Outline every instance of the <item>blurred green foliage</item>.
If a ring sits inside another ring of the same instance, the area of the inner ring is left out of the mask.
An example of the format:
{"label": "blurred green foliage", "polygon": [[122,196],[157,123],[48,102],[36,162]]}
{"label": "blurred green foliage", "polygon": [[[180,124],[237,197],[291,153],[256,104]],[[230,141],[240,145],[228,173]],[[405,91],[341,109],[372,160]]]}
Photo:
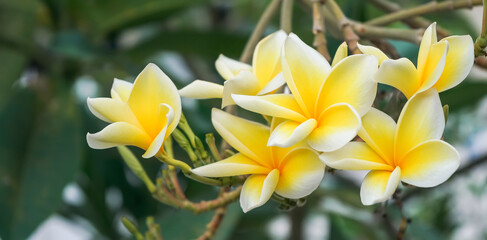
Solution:
{"label": "blurred green foliage", "polygon": [[[223,82],[214,69],[214,62],[220,53],[237,59],[268,1],[168,0],[0,0],[0,238],[5,239],[25,239],[48,217],[56,213],[74,221],[82,217],[95,229],[94,238],[124,239],[129,237],[121,228],[120,218],[125,215],[135,220],[143,230],[146,216],[153,215],[161,226],[163,235],[166,239],[193,239],[203,232],[207,223],[211,218],[211,212],[195,216],[189,212],[173,209],[157,203],[122,162],[115,149],[94,150],[87,147],[85,133],[98,131],[105,125],[88,113],[84,96],[107,96],[114,77],[130,80],[149,62],[156,62],[180,87],[197,78],[218,82]],[[312,195],[306,207],[306,212],[319,213],[329,217],[330,239],[375,239],[385,237],[386,233],[379,223],[365,222],[354,217],[322,210],[320,199],[333,196],[351,208],[360,208],[357,186],[344,184],[338,177],[330,175],[324,178],[328,183],[317,196]],[[281,213],[274,202],[243,215],[238,203],[230,205],[222,227],[217,234],[216,239],[268,239],[267,224],[275,216]],[[448,221],[449,208],[448,197],[440,197],[432,203],[424,206],[428,214],[410,217],[422,219],[412,223],[407,234],[424,237],[414,239],[445,239],[456,225]],[[457,88],[441,95],[444,104],[449,104],[453,112],[474,106],[487,92],[487,82],[468,80]],[[219,101],[185,101],[185,115],[200,137],[212,130],[209,120],[211,107],[218,107]],[[427,16],[454,33],[475,35],[471,26],[460,14],[449,12]],[[354,20],[365,21],[383,13],[363,1],[344,0],[339,2],[347,15]],[[294,11],[294,31],[307,43],[312,44],[311,16],[296,5]],[[218,193],[212,188],[181,177],[187,196],[193,200],[210,199]],[[81,190],[84,197],[80,205],[63,200],[63,188],[69,183],[75,183]],[[401,55],[415,60],[418,47],[410,44],[392,41]],[[157,161],[150,159],[141,163],[153,179],[159,174],[162,167]],[[177,64],[190,74],[178,74],[162,55],[175,52]],[[96,87],[92,92],[86,85],[75,85],[81,79],[93,79]],[[109,191],[119,192],[121,205],[112,206]],[[329,48],[332,54],[341,41],[328,36]],[[274,18],[267,34],[279,28],[278,17]],[[422,1],[411,1],[408,6],[416,5]],[[391,88],[380,88],[386,93]],[[256,116],[243,112],[244,116]],[[405,26],[397,22],[396,27]],[[176,154],[183,156],[180,150]]]}

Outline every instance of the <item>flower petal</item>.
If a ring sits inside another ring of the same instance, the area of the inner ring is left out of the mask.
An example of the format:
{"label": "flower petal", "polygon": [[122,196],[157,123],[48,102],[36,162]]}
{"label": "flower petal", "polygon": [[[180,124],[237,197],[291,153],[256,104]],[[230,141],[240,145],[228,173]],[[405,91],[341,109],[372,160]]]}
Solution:
{"label": "flower petal", "polygon": [[439,96],[435,88],[413,96],[405,105],[399,117],[398,123],[396,128],[394,148],[396,165],[406,154],[408,152],[416,146],[426,141],[434,139],[440,139],[443,133],[445,122],[443,111]]}
{"label": "flower petal", "polygon": [[126,122],[135,126],[139,127],[140,125],[137,119],[130,108],[126,102],[124,102],[110,98],[88,98],[87,103],[89,110],[97,117],[102,120],[110,123],[117,122]]}
{"label": "flower petal", "polygon": [[344,42],[338,47],[333,59],[332,64],[331,66],[334,67],[335,65],[346,57],[348,56],[348,47],[346,42]]}
{"label": "flower petal", "polygon": [[267,126],[241,118],[237,117],[218,109],[212,109],[212,121],[213,125],[219,134],[233,147],[241,153],[265,166],[270,166],[269,160],[271,159],[270,150],[267,146],[267,140],[268,142],[270,132]]}
{"label": "flower petal", "polygon": [[245,70],[240,72],[236,76],[225,81],[224,85],[222,101],[222,108],[227,106],[235,104],[232,98],[232,94],[253,95],[257,95],[260,89],[259,82],[255,75],[251,72]]}
{"label": "flower petal", "polygon": [[365,141],[384,161],[390,165],[394,165],[394,137],[396,129],[396,124],[392,118],[383,112],[378,110],[374,108],[372,108],[367,114],[362,117],[362,127],[358,133],[359,137]]}
{"label": "flower petal", "polygon": [[238,153],[226,159],[210,164],[199,167],[191,170],[194,173],[201,176],[210,177],[221,177],[242,175],[253,174],[266,174],[272,171],[268,168],[264,167],[258,163],[252,160],[241,153]]}
{"label": "flower petal", "polygon": [[447,90],[457,85],[466,78],[472,67],[474,62],[474,47],[472,38],[468,34],[463,36],[451,36],[443,39],[440,41],[447,41],[449,45],[448,52],[446,56],[446,64],[440,79],[436,82],[435,86],[439,92]]}
{"label": "flower petal", "polygon": [[304,197],[312,193],[320,184],[323,178],[325,170],[325,165],[320,161],[317,153],[307,148],[300,148],[292,151],[281,161],[280,168],[280,177],[276,189],[276,193],[286,198],[297,199]]}
{"label": "flower petal", "polygon": [[263,87],[257,94],[258,95],[262,95],[270,93],[276,90],[285,84],[285,80],[283,75],[282,72],[278,74],[272,79],[272,80],[268,82],[268,84]]}
{"label": "flower petal", "polygon": [[356,136],[361,126],[361,119],[359,115],[349,104],[343,103],[338,103],[327,108],[322,114],[318,121],[318,127],[311,133],[307,139],[307,141],[312,148],[318,151],[323,151],[327,152],[336,150],[342,147]]}
{"label": "flower petal", "polygon": [[115,78],[111,89],[111,97],[114,99],[119,100],[125,102],[127,102],[133,87],[133,84],[129,82]]}
{"label": "flower petal", "polygon": [[245,63],[240,62],[227,57],[222,54],[218,57],[218,58],[215,63],[215,66],[220,75],[226,80],[227,80],[236,76],[239,72],[244,70],[248,71],[252,71],[252,67],[249,65]]}
{"label": "flower petal", "polygon": [[176,127],[179,121],[181,114],[181,100],[176,87],[172,81],[155,64],[149,63],[135,80],[133,89],[128,100],[128,103],[138,120],[148,134],[153,137],[157,136],[165,125],[160,125],[159,112],[158,113],[159,105],[162,103],[168,104],[174,110],[175,116],[173,120],[168,127],[167,132],[171,133]]}
{"label": "flower petal", "polygon": [[314,109],[319,90],[316,86],[321,86],[330,72],[330,66],[326,59],[314,49],[305,44],[302,40],[294,34],[291,33],[285,42],[282,55],[282,69],[286,82],[292,93],[303,110],[308,115],[314,111]]}
{"label": "flower petal", "polygon": [[276,94],[261,96],[253,96],[237,95],[233,94],[232,97],[236,104],[243,108],[247,110],[265,115],[276,117],[283,118],[300,122],[306,121],[307,119],[302,112],[301,109],[293,96],[288,94]]}
{"label": "flower petal", "polygon": [[127,145],[131,145],[136,146],[140,148],[145,149],[150,145],[152,139],[142,130],[128,123],[124,122],[116,122],[109,125],[99,132],[94,134],[87,133],[87,142],[90,147],[94,149],[104,149],[113,147],[118,146]]}
{"label": "flower petal", "polygon": [[164,126],[153,140],[149,147],[148,147],[146,151],[142,156],[144,158],[148,158],[152,157],[158,153],[162,148],[164,140],[172,133],[168,131],[168,125],[173,121],[174,117],[175,114],[173,109],[167,104],[163,103],[159,105],[158,113],[159,125]]}
{"label": "flower petal", "polygon": [[402,171],[402,181],[409,184],[420,187],[434,187],[446,181],[457,169],[460,163],[460,158],[459,154],[454,147],[443,141],[439,140],[432,140],[424,142],[423,144],[417,146],[409,152],[399,164]]}
{"label": "flower petal", "polygon": [[337,103],[348,103],[362,116],[367,112],[368,112],[375,98],[377,89],[377,84],[372,77],[377,69],[378,63],[377,57],[369,55],[356,55],[348,56],[334,67],[323,85],[316,85],[312,87],[320,86],[320,91],[319,96],[316,100],[316,105],[315,114],[320,114],[324,110],[330,106]]}
{"label": "flower petal", "polygon": [[434,22],[426,29],[424,33],[421,41],[419,50],[417,63],[417,67],[420,73],[421,73],[423,68],[427,61],[428,56],[432,45],[436,43],[437,42],[436,27],[436,22]]}
{"label": "flower petal", "polygon": [[378,64],[381,65],[385,60],[389,59],[387,55],[385,54],[379,49],[375,47],[371,46],[367,46],[359,44],[357,44],[357,45],[359,49],[363,54],[367,54],[372,55],[378,57]]}
{"label": "flower petal", "polygon": [[368,173],[362,183],[360,191],[361,200],[364,205],[371,205],[376,203],[385,201],[391,197],[396,189],[400,181],[401,174],[401,170],[398,166],[393,171],[377,170],[373,170]]}
{"label": "flower petal", "polygon": [[266,175],[260,174],[251,176],[244,182],[240,198],[240,203],[243,211],[247,212],[264,204],[269,200],[273,193],[278,183],[279,179],[279,170],[275,169]]}
{"label": "flower petal", "polygon": [[433,86],[439,79],[445,67],[447,53],[449,48],[448,42],[444,41],[443,42],[439,42],[432,45],[427,61],[424,66],[422,72],[418,71],[422,83],[420,87],[417,92],[418,93],[427,90]]}
{"label": "flower petal", "polygon": [[276,146],[284,148],[292,146],[296,144],[306,138],[313,130],[316,127],[317,123],[315,119],[309,119],[303,123],[292,121],[287,121],[280,124],[273,130],[271,135],[267,144],[269,146]]}
{"label": "flower petal", "polygon": [[199,99],[222,98],[223,94],[223,87],[222,85],[211,82],[204,81],[200,80],[196,80],[191,83],[183,88],[179,90],[179,94],[183,97],[190,98]]}
{"label": "flower petal", "polygon": [[266,37],[259,42],[256,47],[253,56],[253,60],[252,64],[254,73],[262,86],[267,85],[267,83],[273,79],[277,74],[281,72],[281,65],[280,60],[282,47],[287,36],[285,32],[280,30]]}
{"label": "flower petal", "polygon": [[393,87],[401,91],[408,99],[412,97],[420,87],[421,83],[418,73],[413,63],[409,59],[405,58],[401,58],[396,60],[390,59],[383,61],[383,62],[374,77],[380,83],[388,85]]}
{"label": "flower petal", "polygon": [[392,171],[393,167],[386,162],[371,148],[367,144],[363,142],[350,142],[343,147],[335,151],[331,152],[322,152],[320,155],[320,159],[328,166],[336,169],[351,170],[387,170]]}

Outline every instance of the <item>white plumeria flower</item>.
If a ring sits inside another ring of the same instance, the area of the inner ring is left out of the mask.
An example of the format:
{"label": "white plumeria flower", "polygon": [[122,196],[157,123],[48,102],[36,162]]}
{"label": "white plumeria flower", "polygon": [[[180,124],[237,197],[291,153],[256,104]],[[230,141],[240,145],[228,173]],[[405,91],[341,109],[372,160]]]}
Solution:
{"label": "white plumeria flower", "polygon": [[89,108],[93,114],[102,120],[111,123],[100,132],[93,134],[87,133],[87,140],[88,144],[91,148],[98,149],[102,149],[124,145],[132,145],[146,150],[143,156],[145,159],[151,157],[163,150],[162,146],[164,141],[172,132],[177,127],[181,114],[181,100],[176,87],[169,77],[166,76],[163,71],[153,64],[148,64],[138,76],[133,84],[122,80],[115,79],[111,91],[111,98],[88,98],[87,102]]}
{"label": "white plumeria flower", "polygon": [[334,151],[343,146],[355,137],[361,126],[361,116],[368,112],[371,107],[377,91],[377,84],[372,78],[378,67],[378,58],[371,55],[355,55],[346,57],[346,45],[342,45],[338,51],[337,59],[333,61],[333,67],[315,50],[304,43],[294,34],[290,34],[286,40],[282,50],[282,69],[285,80],[292,94],[277,94],[262,96],[233,95],[234,101],[240,106],[245,109],[265,115],[287,119],[275,128],[267,145],[272,146],[288,147],[304,140],[314,149],[320,151]]}
{"label": "white plumeria flower", "polygon": [[263,95],[271,93],[280,87],[285,83],[281,73],[280,55],[282,46],[286,37],[285,31],[280,30],[268,36],[260,41],[256,47],[253,55],[252,66],[229,58],[222,55],[220,55],[216,62],[216,68],[219,73],[225,80],[224,86],[214,83],[205,81],[197,80],[180,90],[181,96],[191,98],[201,99],[218,98],[222,98],[222,108],[226,106],[235,104],[230,94],[256,95]]}
{"label": "white plumeria flower", "polygon": [[434,187],[446,181],[456,170],[460,163],[460,157],[457,151],[449,144],[441,140],[445,124],[443,109],[436,89],[431,89],[414,96],[407,102],[400,115],[397,126],[393,119],[386,114],[376,109],[372,108],[362,119],[363,126],[358,134],[365,142],[351,142],[335,152],[322,153],[320,157],[323,162],[333,168],[349,170],[371,170],[365,178],[362,184],[360,194],[363,205],[369,205],[384,201],[390,198],[396,189],[400,181],[419,187]]}
{"label": "white plumeria flower", "polygon": [[240,203],[243,211],[247,212],[266,203],[274,192],[286,198],[297,199],[307,196],[319,186],[324,175],[325,166],[319,159],[318,153],[302,144],[291,148],[270,147],[266,146],[270,133],[269,127],[237,117],[217,109],[213,109],[212,116],[212,121],[215,128],[225,141],[240,152],[228,158],[208,165],[191,170],[196,174],[207,177],[222,177],[242,175],[249,175],[243,186],[240,198]]}
{"label": "white plumeria flower", "polygon": [[373,47],[359,45],[359,49],[364,53],[378,56],[380,60],[380,67],[375,77],[378,82],[395,87],[403,93],[408,99],[417,93],[423,92],[431,88],[435,88],[439,93],[454,87],[464,80],[472,68],[474,61],[474,45],[472,39],[469,35],[447,37],[438,42],[436,34],[436,23],[432,23],[426,30],[423,36],[418,54],[417,67],[407,58],[402,58],[395,60],[390,59],[382,52],[378,49]]}

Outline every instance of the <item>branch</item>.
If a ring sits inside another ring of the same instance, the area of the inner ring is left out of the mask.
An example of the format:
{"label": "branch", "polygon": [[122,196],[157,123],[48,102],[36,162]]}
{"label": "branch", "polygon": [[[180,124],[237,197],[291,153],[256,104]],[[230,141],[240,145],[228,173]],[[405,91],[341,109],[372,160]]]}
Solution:
{"label": "branch", "polygon": [[213,239],[214,236],[224,217],[226,213],[226,205],[225,207],[221,207],[216,210],[214,215],[212,219],[207,225],[206,227],[207,229],[202,236],[201,236],[196,240],[209,240]]}
{"label": "branch", "polygon": [[[385,0],[366,0],[378,8],[388,13],[391,13],[399,11],[402,9],[400,5],[394,2]],[[412,18],[402,19],[402,21],[412,28],[427,28],[431,23],[430,21],[423,17],[418,16]],[[450,35],[449,31],[437,25],[436,30],[437,28],[437,32],[439,35],[441,39]]]}
{"label": "branch", "polygon": [[292,31],[292,20],[293,4],[293,0],[283,0],[283,4],[282,4],[280,20],[281,28],[283,30],[288,34]]}
{"label": "branch", "polygon": [[476,39],[474,47],[476,57],[485,56],[486,56],[486,52],[484,50],[487,46],[487,22],[486,24],[487,18],[487,0],[483,0],[483,17],[481,35]]}
{"label": "branch", "polygon": [[327,0],[326,5],[326,6],[334,15],[338,23],[338,27],[341,31],[343,35],[344,40],[346,41],[351,53],[356,54],[357,54],[361,53],[357,46],[359,38],[355,33],[350,23],[350,22],[336,2],[333,0]]}
{"label": "branch", "polygon": [[313,0],[312,2],[313,14],[313,28],[314,40],[313,45],[322,56],[324,56],[327,61],[331,62],[331,58],[329,52],[327,48],[327,43],[325,33],[325,22],[323,14],[323,5],[326,0]]}
{"label": "branch", "polygon": [[390,28],[380,27],[369,25],[364,24],[357,22],[352,22],[351,25],[354,31],[361,37],[369,39],[375,39],[375,40],[383,38],[398,40],[407,41],[418,45],[421,41],[423,33],[424,33],[424,29],[408,29]]}
{"label": "branch", "polygon": [[483,0],[458,0],[454,1],[452,0],[448,0],[442,2],[432,1],[428,3],[415,7],[408,9],[402,10],[379,17],[366,22],[366,24],[375,25],[386,25],[393,22],[398,21],[430,13],[451,10],[459,9],[464,8],[470,8],[476,5],[481,5]]}

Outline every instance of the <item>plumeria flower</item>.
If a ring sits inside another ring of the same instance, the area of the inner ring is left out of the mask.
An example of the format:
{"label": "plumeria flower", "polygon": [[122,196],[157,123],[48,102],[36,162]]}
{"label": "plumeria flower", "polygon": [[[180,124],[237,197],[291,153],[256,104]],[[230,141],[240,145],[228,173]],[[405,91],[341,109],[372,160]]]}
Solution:
{"label": "plumeria flower", "polygon": [[417,68],[408,58],[401,58],[396,60],[388,59],[386,55],[376,48],[368,46],[358,46],[363,53],[378,55],[381,65],[375,77],[378,82],[392,86],[398,89],[409,99],[415,94],[434,88],[439,92],[447,90],[457,85],[466,78],[472,67],[474,62],[474,45],[472,39],[469,35],[447,37],[438,42],[436,32],[436,23],[432,23],[426,30],[423,36],[420,46],[417,63]]}
{"label": "plumeria flower", "polygon": [[243,186],[240,198],[240,203],[243,211],[247,212],[266,203],[274,192],[285,198],[298,199],[307,196],[318,187],[324,175],[324,165],[320,160],[317,153],[303,144],[290,148],[268,147],[266,146],[270,133],[270,129],[264,125],[246,120],[217,109],[213,109],[212,116],[213,125],[219,134],[234,148],[240,152],[226,159],[191,170],[196,174],[208,177],[222,177],[242,175],[250,175],[246,180]]}
{"label": "plumeria flower", "polygon": [[222,77],[226,80],[223,86],[215,83],[197,80],[180,90],[181,96],[191,98],[201,99],[218,98],[222,98],[222,108],[226,106],[235,104],[231,97],[231,94],[258,95],[264,95],[273,92],[285,83],[281,73],[280,55],[282,46],[286,37],[285,31],[280,30],[268,36],[260,41],[256,47],[253,55],[252,66],[229,58],[222,55],[216,60],[216,68]]}
{"label": "plumeria flower", "polygon": [[116,146],[127,145],[132,145],[146,150],[143,157],[148,159],[164,149],[162,147],[164,141],[172,132],[176,127],[179,121],[181,114],[181,100],[176,87],[169,77],[165,75],[163,71],[153,64],[148,64],[138,76],[133,84],[122,80],[115,79],[111,91],[111,98],[88,98],[87,102],[90,110],[94,115],[110,124],[101,131],[94,134],[87,133],[87,141],[90,147],[96,149],[104,149]]}
{"label": "plumeria flower", "polygon": [[397,125],[391,117],[373,107],[362,119],[363,126],[358,134],[365,142],[351,142],[335,152],[322,153],[320,157],[324,163],[333,168],[349,170],[371,170],[366,176],[362,184],[360,194],[363,205],[369,205],[387,200],[394,192],[400,181],[419,187],[434,187],[446,181],[458,168],[460,161],[459,153],[450,145],[440,139],[445,126],[445,121],[440,100],[436,89],[431,89],[414,96],[407,102],[400,115]]}
{"label": "plumeria flower", "polygon": [[300,40],[296,35],[290,34],[283,47],[281,60],[284,78],[292,94],[276,94],[261,96],[232,95],[235,102],[244,109],[278,118],[287,119],[273,130],[268,142],[269,146],[289,147],[303,140],[316,150],[321,151],[333,151],[340,148],[355,137],[361,126],[361,116],[368,112],[376,95],[377,83],[371,79],[378,67],[377,57],[370,55],[355,55],[346,57],[346,44],[339,48],[338,60],[333,60],[334,64],[332,68],[323,56]]}

